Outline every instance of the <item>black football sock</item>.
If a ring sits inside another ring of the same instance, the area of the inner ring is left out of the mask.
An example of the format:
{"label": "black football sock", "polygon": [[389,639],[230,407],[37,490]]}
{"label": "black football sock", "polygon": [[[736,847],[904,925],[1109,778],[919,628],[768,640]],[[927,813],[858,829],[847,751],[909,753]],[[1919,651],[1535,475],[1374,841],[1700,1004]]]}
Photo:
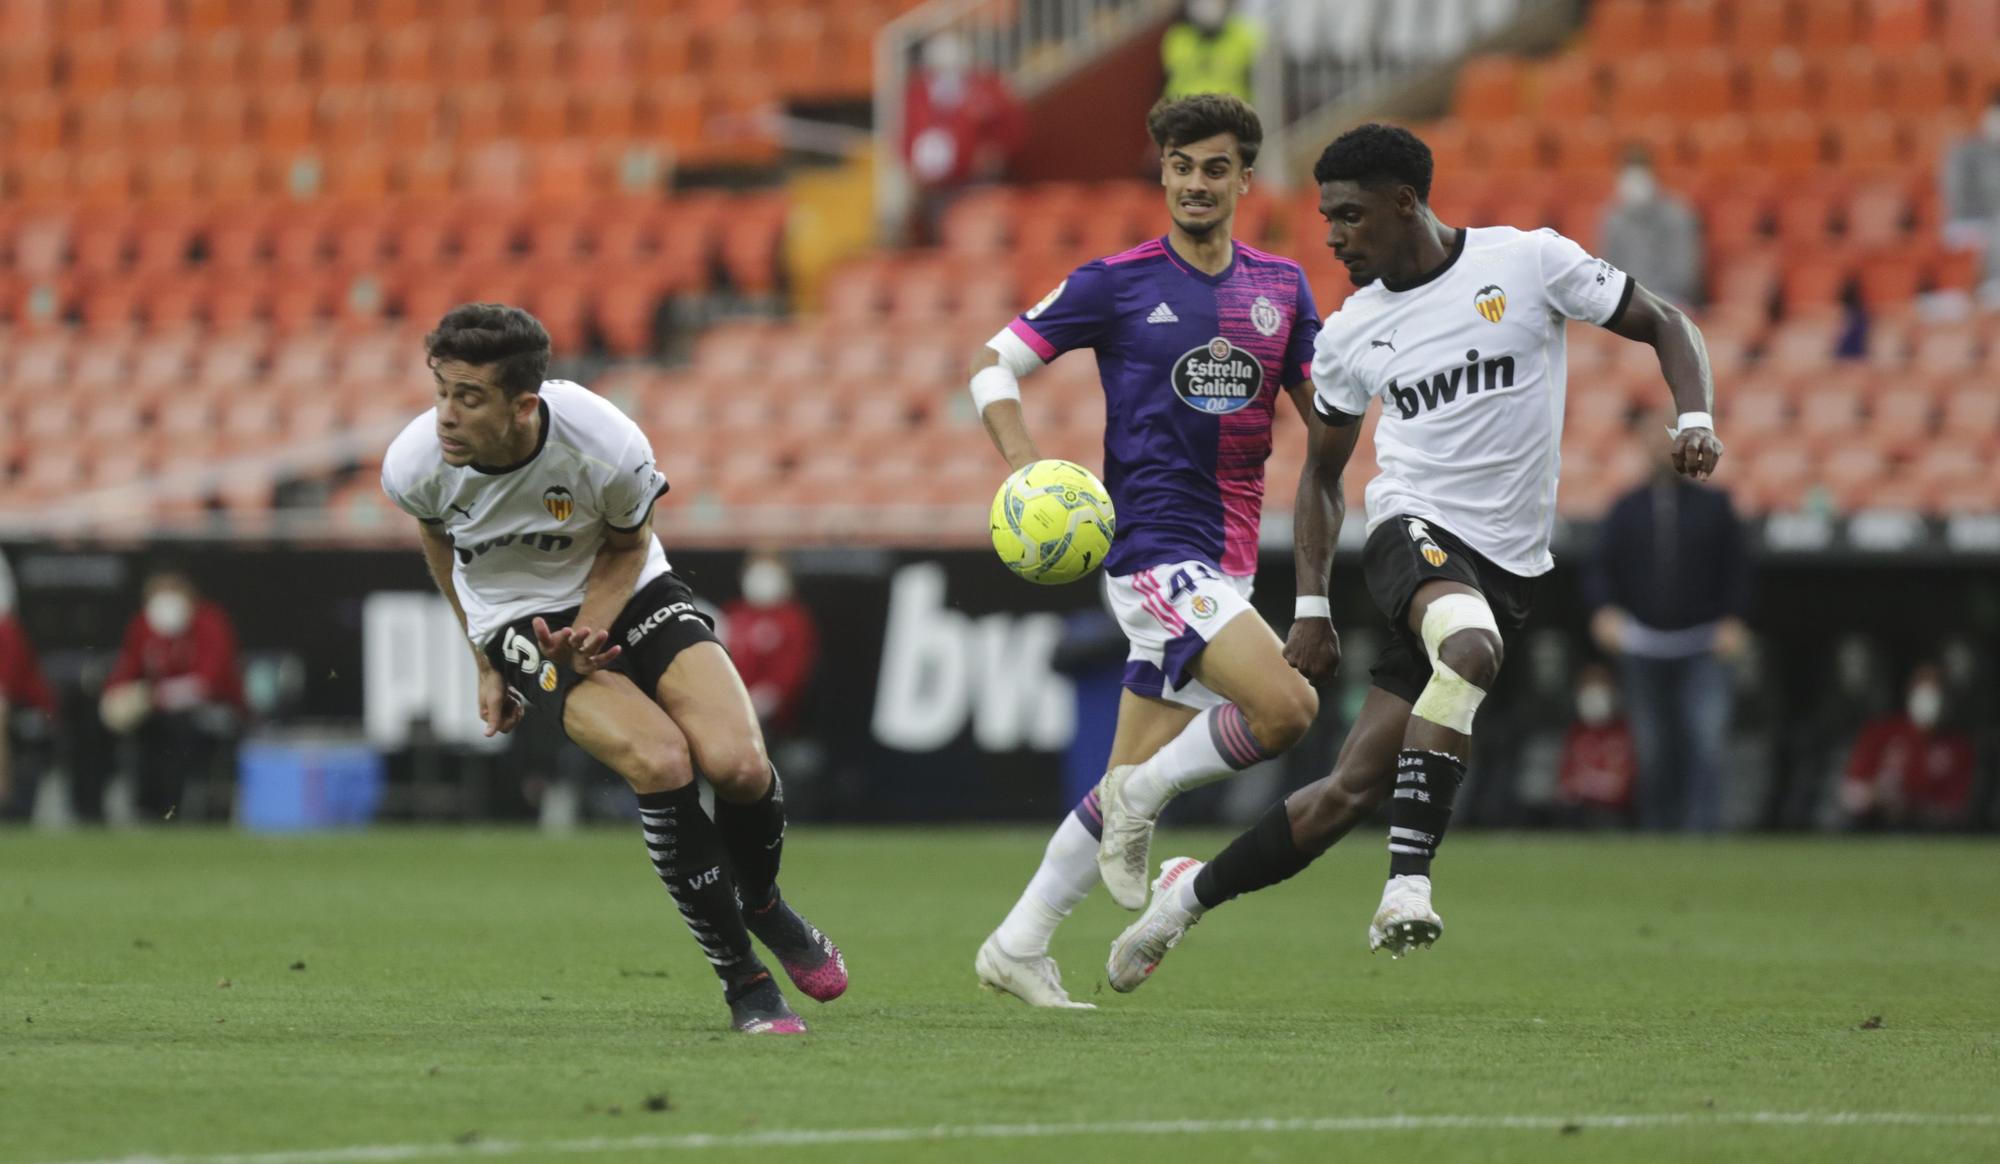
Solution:
{"label": "black football sock", "polygon": [[756,911],[768,907],[776,896],[776,882],[781,862],[786,820],[782,786],[774,767],[765,795],[753,802],[742,804],[727,801],[718,795],[715,800],[715,825],[728,855],[745,911]]}
{"label": "black football sock", "polygon": [[1437,751],[1407,748],[1398,753],[1396,785],[1390,807],[1390,876],[1411,875],[1429,876],[1431,864],[1448,826],[1455,798],[1466,771],[1465,763],[1456,757]]}
{"label": "black football sock", "polygon": [[701,808],[697,786],[692,782],[678,789],[638,795],[644,837],[654,868],[675,902],[689,928],[726,988],[765,972],[752,948],[718,829]]}
{"label": "black football sock", "polygon": [[1292,838],[1286,804],[1281,800],[1251,827],[1236,838],[1196,875],[1192,892],[1204,908],[1213,908],[1244,893],[1252,892],[1285,881],[1307,867],[1316,855],[1299,851]]}

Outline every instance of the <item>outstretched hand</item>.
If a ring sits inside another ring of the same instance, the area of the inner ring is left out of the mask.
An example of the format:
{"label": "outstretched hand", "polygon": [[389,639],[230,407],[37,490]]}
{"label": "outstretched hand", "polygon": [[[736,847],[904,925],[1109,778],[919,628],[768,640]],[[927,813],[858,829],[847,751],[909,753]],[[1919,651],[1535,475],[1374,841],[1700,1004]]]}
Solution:
{"label": "outstretched hand", "polygon": [[511,733],[520,722],[524,713],[524,707],[508,688],[505,679],[500,672],[489,666],[482,666],[479,673],[478,702],[480,718],[485,726],[485,736]]}
{"label": "outstretched hand", "polygon": [[1327,681],[1337,673],[1341,657],[1341,650],[1337,632],[1330,619],[1318,617],[1296,618],[1291,626],[1283,651],[1283,658],[1315,685]]}
{"label": "outstretched hand", "polygon": [[608,668],[622,653],[622,647],[609,645],[609,632],[576,625],[551,631],[543,618],[537,616],[532,623],[543,658],[554,662],[560,667],[568,667],[581,677]]}
{"label": "outstretched hand", "polygon": [[1694,480],[1705,480],[1713,474],[1723,453],[1723,444],[1711,428],[1681,428],[1675,433],[1671,459],[1677,473]]}

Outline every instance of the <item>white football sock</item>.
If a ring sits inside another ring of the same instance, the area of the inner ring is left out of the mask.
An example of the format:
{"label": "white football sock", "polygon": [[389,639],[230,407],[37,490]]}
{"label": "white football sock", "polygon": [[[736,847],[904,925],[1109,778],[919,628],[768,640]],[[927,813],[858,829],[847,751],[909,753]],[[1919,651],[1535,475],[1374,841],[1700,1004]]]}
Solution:
{"label": "white football sock", "polygon": [[1133,772],[1123,787],[1127,805],[1141,816],[1155,817],[1174,796],[1225,778],[1267,756],[1249,733],[1239,709],[1232,704],[1205,710]]}
{"label": "white football sock", "polygon": [[1097,862],[1098,841],[1073,812],[1067,815],[1049,842],[1041,864],[997,932],[997,942],[1004,952],[1016,958],[1030,959],[1046,955],[1054,931],[1100,880]]}

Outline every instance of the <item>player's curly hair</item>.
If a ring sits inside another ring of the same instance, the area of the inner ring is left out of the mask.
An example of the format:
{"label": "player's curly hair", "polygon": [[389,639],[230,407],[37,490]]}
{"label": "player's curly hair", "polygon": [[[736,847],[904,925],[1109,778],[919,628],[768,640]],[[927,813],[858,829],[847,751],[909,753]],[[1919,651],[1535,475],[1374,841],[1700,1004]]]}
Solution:
{"label": "player's curly hair", "polygon": [[1312,174],[1316,183],[1347,180],[1370,186],[1387,183],[1412,186],[1420,201],[1427,202],[1433,178],[1433,156],[1428,146],[1408,129],[1376,123],[1366,123],[1343,133],[1327,146],[1315,164]]}
{"label": "player's curly hair", "polygon": [[424,339],[429,365],[434,368],[443,361],[454,360],[477,366],[497,365],[495,381],[508,398],[539,390],[546,377],[553,344],[544,326],[524,309],[497,303],[467,303],[452,309]]}
{"label": "player's curly hair", "polygon": [[1263,138],[1261,123],[1255,111],[1239,98],[1223,93],[1202,93],[1175,99],[1163,98],[1152,107],[1147,116],[1147,129],[1156,147],[1162,150],[1176,148],[1223,133],[1235,135],[1244,168],[1254,166]]}

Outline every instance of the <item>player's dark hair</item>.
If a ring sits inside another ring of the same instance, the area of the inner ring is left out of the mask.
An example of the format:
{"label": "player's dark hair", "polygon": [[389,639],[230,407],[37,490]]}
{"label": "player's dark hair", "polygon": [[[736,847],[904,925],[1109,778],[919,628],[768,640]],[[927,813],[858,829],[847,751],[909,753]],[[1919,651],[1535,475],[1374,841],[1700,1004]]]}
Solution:
{"label": "player's dark hair", "polygon": [[1413,188],[1419,200],[1427,202],[1433,176],[1433,158],[1429,147],[1407,129],[1375,123],[1366,123],[1343,133],[1327,146],[1315,164],[1312,174],[1316,183],[1346,180],[1373,187],[1384,184],[1407,185]]}
{"label": "player's dark hair", "polygon": [[495,381],[508,398],[539,390],[547,374],[552,345],[548,332],[538,320],[521,308],[495,303],[468,303],[450,310],[424,341],[430,367],[451,359],[477,366],[495,366]]}
{"label": "player's dark hair", "polygon": [[1261,123],[1255,111],[1239,98],[1223,93],[1202,93],[1176,99],[1160,99],[1147,114],[1147,129],[1154,143],[1162,152],[1224,133],[1233,134],[1245,169],[1254,166],[1263,138]]}

